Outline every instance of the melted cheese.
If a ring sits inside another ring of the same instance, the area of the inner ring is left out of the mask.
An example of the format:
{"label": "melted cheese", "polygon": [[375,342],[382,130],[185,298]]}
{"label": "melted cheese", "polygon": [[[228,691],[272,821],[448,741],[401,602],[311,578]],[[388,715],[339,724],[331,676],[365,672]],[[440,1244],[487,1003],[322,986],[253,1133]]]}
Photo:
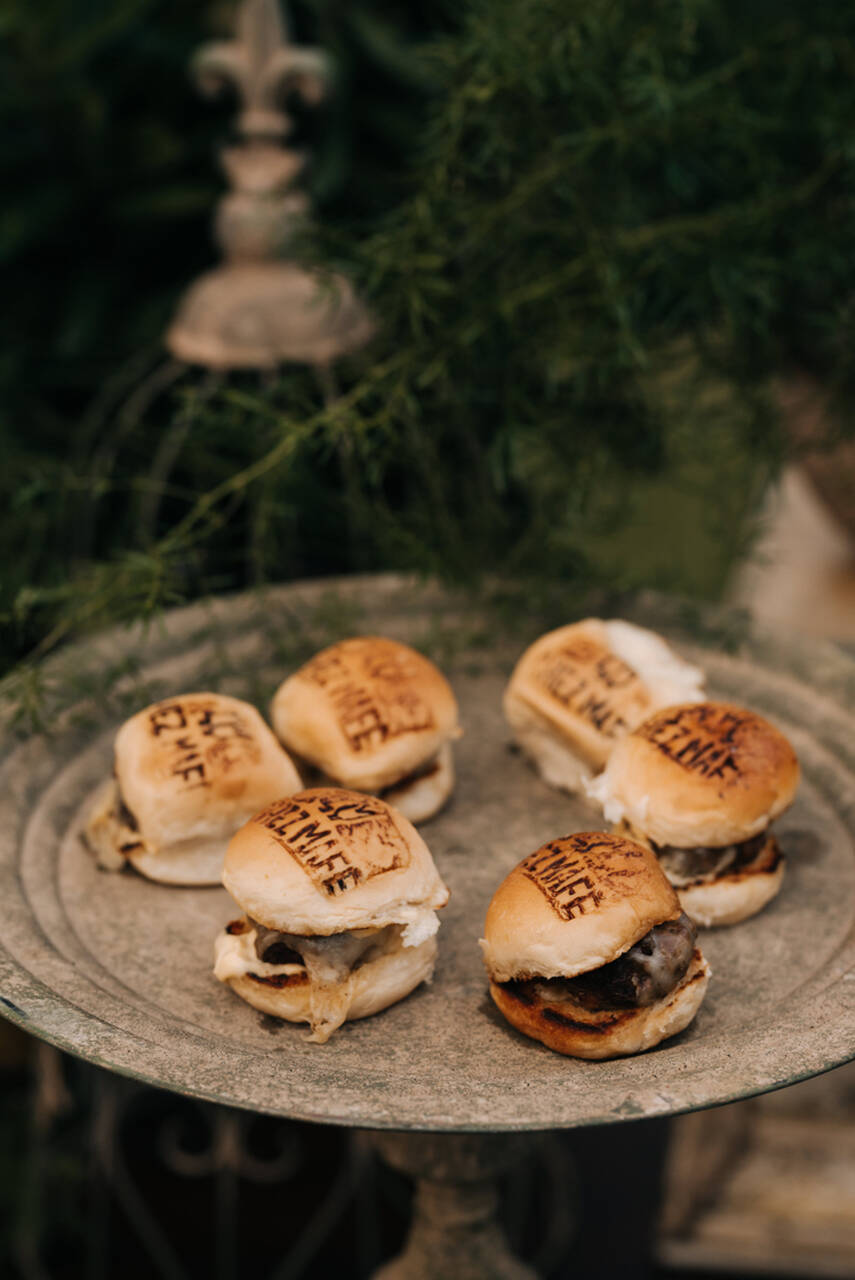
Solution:
{"label": "melted cheese", "polygon": [[139,849],[145,846],[138,832],[134,831],[120,817],[121,797],[118,785],[114,778],[99,786],[89,814],[85,830],[86,841],[95,854],[99,866],[110,871],[117,871],[124,868],[127,861],[126,854],[120,850],[122,845]]}
{"label": "melted cheese", "polygon": [[255,930],[251,930],[239,935],[233,935],[224,931],[216,937],[214,975],[220,982],[226,982],[230,979],[254,974],[261,977],[296,974],[304,971],[304,966],[296,963],[289,963],[278,965],[270,964],[259,960],[255,950]]}
{"label": "melted cheese", "polygon": [[[355,976],[347,968],[348,952],[355,953],[361,949],[353,943],[368,942],[378,929],[355,930],[359,937],[350,934],[342,935],[339,945],[330,946],[329,940],[319,938],[314,945],[308,944],[301,950],[305,964],[288,963],[277,965],[259,960],[255,948],[256,930],[249,929],[238,936],[224,931],[216,938],[214,974],[222,982],[252,974],[263,977],[306,972],[308,976],[308,1017],[311,1027],[310,1042],[325,1043],[346,1020],[355,995]],[[399,945],[416,948],[436,933],[439,923],[436,913],[428,908],[410,907],[401,911],[403,930],[392,930],[387,945],[390,949]]]}
{"label": "melted cheese", "polygon": [[345,1022],[353,999],[354,978],[352,974],[340,982],[322,980],[314,976],[310,962],[307,967],[310,976],[309,1001],[311,1021],[311,1033],[308,1038],[310,1042],[322,1044]]}
{"label": "melted cheese", "polygon": [[419,946],[437,933],[439,926],[439,920],[435,911],[430,908],[422,907],[404,907],[396,913],[396,922],[404,926],[401,936],[403,947],[414,947]]}

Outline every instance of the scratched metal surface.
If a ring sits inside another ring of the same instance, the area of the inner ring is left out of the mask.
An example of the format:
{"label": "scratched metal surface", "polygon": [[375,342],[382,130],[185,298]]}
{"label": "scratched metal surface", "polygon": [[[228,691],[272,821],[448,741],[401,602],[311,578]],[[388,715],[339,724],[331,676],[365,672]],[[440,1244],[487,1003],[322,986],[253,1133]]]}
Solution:
{"label": "scratched metal surface", "polygon": [[[337,584],[303,584],[223,604],[176,611],[158,633],[110,635],[66,655],[50,669],[57,688],[77,688],[46,734],[5,738],[0,827],[0,1010],[31,1032],[92,1062],[176,1091],[258,1111],[339,1124],[395,1129],[482,1130],[557,1128],[679,1112],[765,1091],[831,1068],[855,1055],[855,737],[850,709],[855,703],[855,662],[833,646],[793,647],[780,638],[744,642],[736,655],[679,640],[680,650],[706,665],[713,694],[744,702],[772,718],[792,737],[806,773],[796,803],[778,827],[790,864],[781,895],[761,916],[740,926],[701,934],[715,976],[693,1027],[645,1056],[590,1064],[560,1057],[509,1029],[489,1002],[477,941],[487,902],[506,870],[548,838],[601,824],[594,810],[546,787],[510,748],[499,696],[523,637],[498,642],[481,620],[435,590],[388,577]],[[112,735],[123,716],[155,697],[213,686],[264,703],[272,688],[313,647],[353,631],[382,633],[422,646],[442,662],[459,696],[466,733],[457,750],[458,783],[452,805],[422,831],[453,894],[442,916],[439,961],[434,983],[379,1016],[348,1025],[325,1046],[307,1044],[304,1029],[261,1016],[212,978],[211,939],[236,910],[223,889],[168,889],[134,875],[99,873],[78,834],[92,792],[110,768]],[[119,654],[123,664],[111,695],[93,699],[80,672],[106,668]]]}

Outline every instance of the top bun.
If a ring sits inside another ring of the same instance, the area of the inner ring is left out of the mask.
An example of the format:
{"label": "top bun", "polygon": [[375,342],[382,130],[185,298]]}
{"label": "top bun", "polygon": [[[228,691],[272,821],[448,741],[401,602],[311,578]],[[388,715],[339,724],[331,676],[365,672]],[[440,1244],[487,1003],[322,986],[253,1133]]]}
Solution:
{"label": "top bun", "polygon": [[792,802],[799,779],[799,764],[789,741],[763,717],[735,705],[707,702],[667,708],[650,717],[616,746],[603,776],[590,790],[601,800],[607,820],[626,823],[658,844],[689,848],[699,846],[719,847],[748,839],[760,832]]}
{"label": "top bun", "polygon": [[175,696],[152,705],[132,716],[120,729],[115,740],[115,773],[122,799],[136,820],[140,835],[151,852],[194,838],[221,835],[224,840],[247,817],[275,796],[285,796],[299,789],[302,783],[294,766],[256,709],[246,702],[221,694],[206,692]]}
{"label": "top bun", "polygon": [[285,745],[344,786],[373,792],[392,784],[433,757],[445,741],[457,731],[458,709],[451,687],[433,663],[406,645],[380,637],[355,637],[323,650],[283,683],[273,698],[271,715],[275,731]]}
{"label": "top bun", "polygon": [[378,798],[338,788],[309,789],[269,806],[243,826],[228,844],[222,882],[246,913],[267,928],[298,934],[325,935],[358,928],[381,927],[396,923],[418,927],[426,912],[445,905],[449,894],[437,871],[428,848],[414,827],[396,810]]}
{"label": "top bun", "polygon": [[680,659],[657,634],[627,622],[591,618],[546,633],[527,649],[518,661],[505,694],[505,713],[513,727],[528,725],[532,711],[544,725],[558,732],[594,769],[603,767],[617,739],[640,722],[657,707],[702,696],[703,672]]}
{"label": "top bun", "polygon": [[486,965],[494,983],[537,977],[572,977],[604,965],[624,953],[656,925],[678,918],[682,909],[653,852],[631,840],[604,832],[583,832],[549,842],[521,862],[500,885],[488,908],[482,945]]}

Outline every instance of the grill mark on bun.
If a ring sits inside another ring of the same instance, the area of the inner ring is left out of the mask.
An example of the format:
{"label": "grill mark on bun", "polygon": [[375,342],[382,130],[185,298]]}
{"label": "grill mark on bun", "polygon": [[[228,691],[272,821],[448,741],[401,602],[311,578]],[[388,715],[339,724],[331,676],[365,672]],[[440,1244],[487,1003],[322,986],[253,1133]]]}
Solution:
{"label": "grill mark on bun", "polygon": [[618,837],[605,833],[578,833],[573,836],[550,842],[529,856],[520,864],[522,872],[540,891],[559,918],[569,921],[579,916],[589,915],[598,910],[608,896],[624,897],[632,893],[632,879],[645,873],[646,857],[645,851]]}
{"label": "grill mark on bun", "polygon": [[[535,986],[537,979],[515,980],[495,984],[507,998],[524,1007],[534,1019],[573,1031],[598,1035],[607,1035],[639,1015],[647,1006],[633,1006],[617,1009],[613,1006],[585,1005],[569,995],[559,1006],[544,999]],[[706,975],[703,969],[697,967],[704,962],[700,951],[696,946],[693,950],[689,968],[696,966],[696,971],[689,976],[683,974],[669,993],[661,997],[656,1003],[661,1006],[666,1006],[697,982],[705,982]],[[573,1011],[563,1013],[562,1007]]]}
{"label": "grill mark on bun", "polygon": [[301,973],[291,974],[261,975],[251,972],[247,973],[247,977],[257,983],[280,989],[291,986],[303,985],[309,982],[308,974],[305,970]]}
{"label": "grill mark on bun", "polygon": [[259,764],[261,751],[250,726],[238,709],[213,696],[190,697],[161,701],[148,711],[146,719],[149,735],[155,740],[162,763],[174,785],[184,791],[209,788],[237,768]]}
{"label": "grill mark on bun", "polygon": [[323,689],[335,712],[342,732],[354,753],[370,752],[390,740],[408,733],[430,732],[437,726],[432,710],[414,686],[420,678],[419,662],[398,644],[379,638],[355,638],[331,647],[308,662],[298,674]]}
{"label": "grill mark on bun", "polygon": [[614,738],[630,727],[622,711],[631,700],[642,713],[649,704],[647,692],[636,672],[618,656],[590,637],[576,636],[538,655],[532,674],[534,681],[559,704],[591,725],[607,738]]}
{"label": "grill mark on bun", "polygon": [[573,1030],[600,1035],[608,1034],[617,1026],[633,1017],[637,1011],[633,1009],[612,1014],[600,1020],[588,1022],[574,1019],[551,1007],[542,1007],[537,1010],[537,1015],[545,1021]]}
{"label": "grill mark on bun", "polygon": [[605,1033],[635,1013],[635,1009],[599,1011],[594,1015],[598,1021],[588,1021],[574,1018],[557,1010],[554,1006],[545,1004],[530,985],[513,982],[497,984],[506,995],[519,1004],[534,1011],[535,1016],[549,1022],[576,1030]]}
{"label": "grill mark on bun", "polygon": [[635,731],[636,735],[650,742],[668,759],[688,771],[707,779],[724,779],[740,774],[740,768],[735,753],[739,749],[742,732],[754,729],[758,718],[748,711],[744,713],[730,707],[707,703],[701,703],[653,716]]}
{"label": "grill mark on bun", "polygon": [[[278,801],[256,816],[254,822],[268,830],[282,850],[293,858],[307,874],[320,892],[335,898],[378,875],[408,867],[411,860],[410,848],[399,832],[387,806],[376,798],[330,788],[324,791]],[[349,855],[348,847],[358,849],[359,863]]]}

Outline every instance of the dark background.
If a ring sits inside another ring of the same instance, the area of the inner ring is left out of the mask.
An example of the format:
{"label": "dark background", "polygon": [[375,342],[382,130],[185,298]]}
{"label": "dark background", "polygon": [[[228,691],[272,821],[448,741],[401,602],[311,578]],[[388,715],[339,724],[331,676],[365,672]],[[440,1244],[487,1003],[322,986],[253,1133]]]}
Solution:
{"label": "dark background", "polygon": [[[228,1280],[235,1276],[352,1277],[362,1280],[404,1245],[412,1197],[410,1182],[378,1159],[364,1141],[339,1130],[229,1112],[134,1084],[66,1059],[63,1106],[41,1130],[32,1110],[31,1082],[26,1072],[5,1072],[0,1103],[0,1264],[3,1276],[59,1280],[212,1276]],[[501,1178],[500,1220],[517,1255],[540,1267],[545,1280],[581,1275],[604,1280],[712,1280],[705,1273],[658,1269],[652,1258],[669,1121],[654,1120],[532,1137],[530,1155]],[[243,1171],[227,1160],[220,1144],[224,1115],[235,1121],[238,1154],[258,1163]],[[189,1168],[175,1168],[175,1148],[186,1157]]]}

